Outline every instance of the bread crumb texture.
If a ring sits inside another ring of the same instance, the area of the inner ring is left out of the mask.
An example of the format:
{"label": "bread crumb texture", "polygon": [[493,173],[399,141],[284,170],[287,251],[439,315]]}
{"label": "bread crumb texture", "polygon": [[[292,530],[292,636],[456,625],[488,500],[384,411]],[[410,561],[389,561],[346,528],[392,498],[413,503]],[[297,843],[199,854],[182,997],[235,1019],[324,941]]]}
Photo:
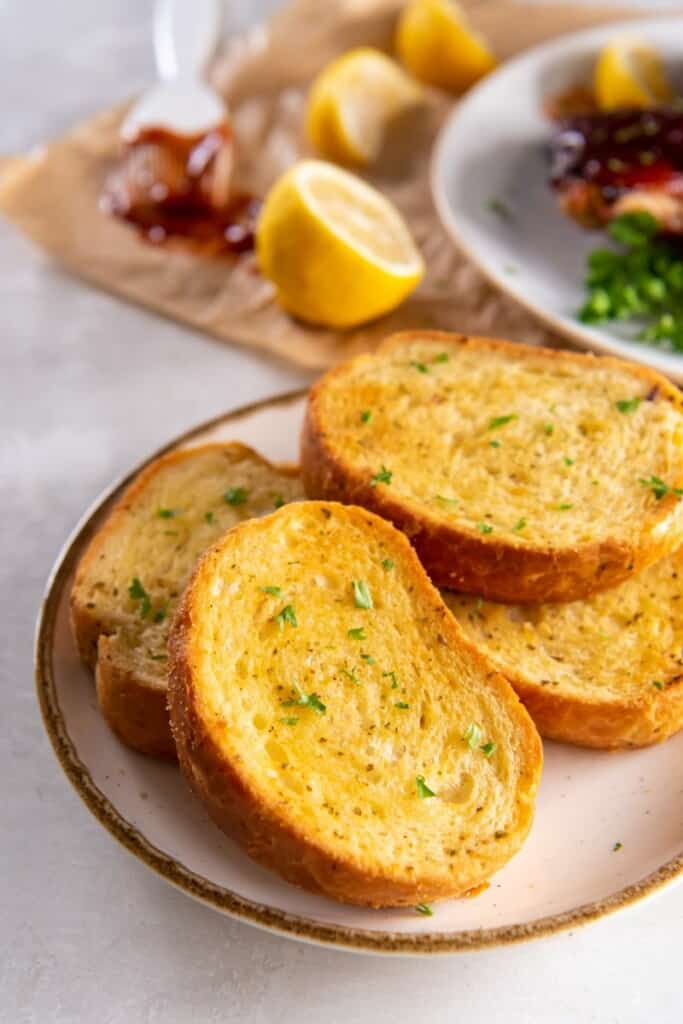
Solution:
{"label": "bread crumb texture", "polygon": [[508,684],[464,637],[403,536],[389,524],[363,509],[306,501],[232,531],[202,559],[187,592],[171,638],[171,713],[181,764],[196,791],[220,826],[243,842],[250,854],[296,883],[349,902],[377,905],[399,905],[463,894],[486,879],[519,848],[530,826],[541,762],[540,743],[533,725]]}
{"label": "bread crumb texture", "polygon": [[262,515],[303,495],[297,471],[275,467],[240,443],[206,445],[173,453],[154,461],[130,485],[88,547],[79,565],[72,593],[72,621],[81,656],[86,663],[97,668],[99,699],[106,718],[124,740],[137,749],[175,756],[166,713],[167,642],[169,629],[177,604],[199,555],[228,529],[250,517]]}
{"label": "bread crumb texture", "polygon": [[544,735],[592,746],[633,746],[661,741],[683,727],[683,554],[680,550],[612,589],[584,600],[563,604],[505,605],[444,591],[444,599],[466,633],[495,663],[520,693]]}
{"label": "bread crumb texture", "polygon": [[[371,479],[384,465],[391,473],[390,488],[407,501],[421,505],[421,513],[478,534],[483,522],[516,547],[542,543],[554,546],[590,542],[602,536],[634,538],[642,520],[660,500],[641,480],[657,477],[673,488],[683,485],[683,421],[680,402],[663,393],[648,399],[651,383],[633,373],[629,364],[563,359],[524,348],[522,358],[514,358],[514,345],[503,351],[417,338],[354,361],[344,373],[330,375],[320,399],[326,430],[334,434],[335,449]],[[639,397],[640,401],[632,412],[620,412],[617,403]],[[372,411],[369,420],[363,421],[363,410]]]}
{"label": "bread crumb texture", "polygon": [[[626,362],[434,332],[409,332],[388,340],[375,354],[362,356],[328,373],[312,391],[302,454],[305,485],[309,496],[354,500],[388,517],[423,544],[417,548],[436,582],[459,589],[457,554],[475,593],[504,599],[519,592],[522,600],[567,599],[612,583],[678,547],[683,527],[679,490],[683,485],[683,409],[680,393],[658,374]],[[551,558],[577,556],[577,579],[565,594],[557,579],[559,567]],[[445,564],[445,549],[456,539],[459,547],[451,552],[452,566]],[[518,587],[504,574],[519,571]],[[469,558],[482,564],[465,567]]]}

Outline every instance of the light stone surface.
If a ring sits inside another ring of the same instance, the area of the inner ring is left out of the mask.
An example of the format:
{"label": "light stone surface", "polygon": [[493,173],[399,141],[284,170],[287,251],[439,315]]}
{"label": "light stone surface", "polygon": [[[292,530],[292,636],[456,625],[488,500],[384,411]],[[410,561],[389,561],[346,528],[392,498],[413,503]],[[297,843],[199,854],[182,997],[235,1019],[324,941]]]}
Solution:
{"label": "light stone surface", "polygon": [[[634,909],[586,929],[525,946],[426,961],[382,959],[320,949],[277,937],[222,917],[172,889],[116,845],[89,814],[63,776],[42,729],[32,683],[32,633],[43,585],[58,549],[85,507],[109,481],[175,433],[225,409],[303,384],[306,376],[292,369],[217,343],[126,305],[68,277],[0,223],[0,417],[3,441],[0,449],[3,633],[0,660],[4,704],[0,734],[0,1022],[11,1024],[148,1024],[197,1022],[401,1024],[414,1021],[510,1024],[526,1021],[636,1024],[646,1020],[669,1024],[683,1020],[679,975],[683,926],[683,886],[674,887]],[[0,153],[29,148],[151,80],[150,0],[0,0]],[[229,5],[236,25],[275,4],[241,2]]]}

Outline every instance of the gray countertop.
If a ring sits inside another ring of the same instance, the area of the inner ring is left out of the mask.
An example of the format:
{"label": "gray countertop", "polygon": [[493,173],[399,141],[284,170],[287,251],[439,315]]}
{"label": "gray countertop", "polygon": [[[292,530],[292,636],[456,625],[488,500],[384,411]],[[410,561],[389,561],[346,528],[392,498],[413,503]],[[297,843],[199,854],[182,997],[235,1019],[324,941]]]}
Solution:
{"label": "gray countertop", "polygon": [[[170,888],[116,845],[89,814],[63,776],[42,729],[32,683],[32,634],[43,585],[62,542],[85,507],[110,480],[177,432],[224,410],[307,382],[296,370],[215,342],[126,305],[70,278],[0,223],[1,420],[0,464],[4,643],[0,647],[4,710],[1,734],[0,1019],[6,1022],[148,1024],[180,1022],[341,1022],[395,1024],[416,1020],[486,1022],[675,1022],[683,1018],[683,1000],[678,975],[683,927],[683,886],[674,887],[644,904],[589,928],[530,945],[420,962],[373,958],[315,948],[268,934],[222,917]],[[0,152],[25,150],[145,84],[152,77],[149,0],[61,0],[0,0],[0,63],[2,73]],[[231,4],[236,24],[273,4]]]}

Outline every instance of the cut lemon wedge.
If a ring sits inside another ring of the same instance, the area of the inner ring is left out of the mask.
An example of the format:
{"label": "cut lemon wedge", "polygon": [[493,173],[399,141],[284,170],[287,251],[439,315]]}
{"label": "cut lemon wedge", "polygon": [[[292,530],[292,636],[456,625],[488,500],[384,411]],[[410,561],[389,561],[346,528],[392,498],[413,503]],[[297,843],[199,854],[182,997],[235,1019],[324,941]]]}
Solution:
{"label": "cut lemon wedge", "polygon": [[306,160],[295,165],[282,176],[267,195],[257,226],[257,254],[262,271],[276,286],[279,301],[288,311],[307,321],[334,327],[350,327],[370,320],[395,308],[417,285],[424,273],[423,261],[400,214],[385,197],[354,175],[324,161]]}
{"label": "cut lemon wedge", "polygon": [[673,92],[667,78],[660,55],[651,45],[636,37],[622,36],[615,39],[603,48],[596,63],[594,85],[596,97],[600,109],[607,111],[625,107],[640,107],[645,108],[668,102],[673,98]]}
{"label": "cut lemon wedge", "polygon": [[309,95],[307,114],[307,133],[313,145],[322,156],[343,163],[369,163],[378,157],[388,123],[420,101],[421,89],[394,61],[378,50],[366,47],[353,50],[328,65],[315,80]]}
{"label": "cut lemon wedge", "polygon": [[415,77],[426,83],[458,93],[466,90],[495,66],[495,58],[483,37],[469,26],[466,16],[459,5],[449,0],[412,0],[405,7],[399,19],[396,38],[397,51],[402,61]]}

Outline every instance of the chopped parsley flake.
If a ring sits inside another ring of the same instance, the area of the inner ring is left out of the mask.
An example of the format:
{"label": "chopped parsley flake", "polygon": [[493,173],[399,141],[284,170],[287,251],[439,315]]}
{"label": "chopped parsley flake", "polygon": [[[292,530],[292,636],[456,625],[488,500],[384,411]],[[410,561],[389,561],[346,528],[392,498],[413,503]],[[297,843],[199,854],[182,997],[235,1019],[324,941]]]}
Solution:
{"label": "chopped parsley flake", "polygon": [[442,495],[436,495],[435,498],[440,502],[453,507],[458,505],[458,499],[452,498],[447,497]]}
{"label": "chopped parsley flake", "polygon": [[433,363],[444,363],[448,362],[450,357],[447,352],[441,352],[434,357]]}
{"label": "chopped parsley flake", "polygon": [[366,582],[362,580],[352,580],[354,602],[356,607],[364,609],[373,609],[373,601],[370,591]]}
{"label": "chopped parsley flake", "polygon": [[361,657],[367,664],[371,665],[375,664],[375,659],[368,653],[361,653]]}
{"label": "chopped parsley flake", "polygon": [[264,586],[259,588],[262,592],[274,596],[282,596],[283,592],[281,588],[277,586]]}
{"label": "chopped parsley flake", "polygon": [[652,684],[656,689],[661,690],[663,689],[663,683],[657,680],[652,682]]}
{"label": "chopped parsley flake", "polygon": [[613,852],[616,852],[622,849],[623,845],[620,841],[616,841],[618,842],[615,842],[612,848]]}
{"label": "chopped parsley flake", "polygon": [[418,361],[411,361],[410,365],[423,374],[427,374],[429,372],[428,367],[425,363]]}
{"label": "chopped parsley flake", "polygon": [[489,758],[496,752],[497,746],[495,742],[490,741],[480,746],[480,748],[486,757]]}
{"label": "chopped parsley flake", "polygon": [[160,518],[166,519],[173,518],[181,514],[181,510],[170,508],[159,508],[157,513]]}
{"label": "chopped parsley flake", "polygon": [[347,634],[349,638],[356,639],[361,641],[366,639],[366,635],[363,627],[355,627],[349,629]]}
{"label": "chopped parsley flake", "polygon": [[616,408],[623,414],[630,414],[636,411],[641,403],[642,399],[639,397],[632,397],[634,398],[617,400],[615,403]]}
{"label": "chopped parsley flake", "polygon": [[287,725],[292,726],[296,725],[299,721],[298,717],[292,716],[289,716],[280,718],[280,722]]}
{"label": "chopped parsley flake", "polygon": [[[586,323],[603,323],[614,320],[637,322],[641,328],[636,337],[640,341],[680,351],[683,338],[680,299],[683,272],[678,249],[661,232],[658,220],[645,211],[633,211],[612,219],[607,231],[620,246],[619,250],[601,247],[589,253],[586,278],[587,298],[577,316]],[[652,151],[644,150],[639,155],[640,162],[645,166],[657,159]],[[622,412],[634,412],[628,408]]]}
{"label": "chopped parsley flake", "polygon": [[513,532],[518,532],[522,530],[526,527],[527,523],[526,519],[522,517],[517,522],[513,528]]}
{"label": "chopped parsley flake", "polygon": [[400,702],[395,702],[394,706],[398,709],[403,710],[409,709],[410,705],[409,704],[405,702],[399,701]]}
{"label": "chopped parsley flake", "polygon": [[563,461],[566,466],[570,466],[574,465],[575,461],[574,459],[564,456]]}
{"label": "chopped parsley flake", "polygon": [[419,775],[415,778],[418,797],[422,799],[434,797],[437,795],[433,792],[425,782],[423,775]]}
{"label": "chopped parsley flake", "polygon": [[462,737],[463,741],[466,742],[471,749],[475,749],[480,743],[482,736],[480,727],[476,723],[471,722],[466,729]]}
{"label": "chopped parsley flake", "polygon": [[496,215],[502,220],[509,222],[514,219],[510,209],[500,198],[493,197],[488,199],[485,205],[488,210]]}
{"label": "chopped parsley flake", "polygon": [[273,500],[275,509],[279,509],[285,504],[285,500],[282,494],[275,494]]}
{"label": "chopped parsley flake", "polygon": [[322,702],[317,694],[313,693],[307,696],[306,704],[312,708],[316,713],[321,715],[326,713],[326,705]]}
{"label": "chopped parsley flake", "polygon": [[395,564],[393,560],[389,558],[385,558],[381,563],[383,568],[387,571],[391,571],[394,567]]}
{"label": "chopped parsley flake", "polygon": [[550,423],[545,423],[543,428],[545,433],[548,437],[554,433],[554,425]]}
{"label": "chopped parsley flake", "polygon": [[139,612],[142,619],[146,619],[151,610],[151,601],[147,592],[138,577],[134,577],[128,589],[128,593],[130,598],[135,601],[140,601]]}
{"label": "chopped parsley flake", "polygon": [[297,682],[294,682],[294,688],[297,695],[296,699],[281,702],[283,707],[293,707],[298,706],[305,707],[309,707],[316,713],[320,715],[325,714],[326,710],[326,705],[321,701],[319,696],[315,693],[307,694],[302,690]]}
{"label": "chopped parsley flake", "polygon": [[477,524],[477,528],[481,534],[489,534],[493,532],[493,527],[489,524],[484,522],[480,522]]}
{"label": "chopped parsley flake", "polygon": [[415,911],[419,914],[426,916],[433,916],[433,909],[429,904],[425,903],[420,903],[415,906]]}
{"label": "chopped parsley flake", "polygon": [[276,622],[281,630],[288,624],[294,627],[298,626],[295,610],[293,604],[287,604],[272,620]]}
{"label": "chopped parsley flake", "polygon": [[515,412],[510,414],[502,415],[497,417],[491,418],[488,425],[489,430],[499,429],[509,423],[518,419],[518,415]]}
{"label": "chopped parsley flake", "polygon": [[362,423],[367,423],[371,421],[372,415],[372,410],[362,410],[360,414],[360,419]]}
{"label": "chopped parsley flake", "polygon": [[340,670],[343,675],[356,685],[361,685],[361,682],[358,678],[353,670],[349,670],[344,667],[343,666]]}
{"label": "chopped parsley flake", "polygon": [[651,489],[657,501],[661,500],[665,496],[671,493],[679,497],[683,496],[683,488],[672,488],[657,476],[651,475],[648,479],[640,478],[639,480],[640,484]]}
{"label": "chopped parsley flake", "polygon": [[204,517],[205,521],[209,524],[213,524],[214,520],[214,515],[213,511],[209,511],[205,513]]}
{"label": "chopped parsley flake", "polygon": [[556,510],[561,511],[565,511],[569,510],[573,508],[573,503],[561,503],[556,506]]}
{"label": "chopped parsley flake", "polygon": [[168,601],[165,601],[158,609],[153,616],[153,620],[155,623],[159,623],[163,622],[167,615],[168,605]]}
{"label": "chopped parsley flake", "polygon": [[498,439],[494,439],[489,441],[489,446],[493,448],[499,448],[501,447],[501,443]]}
{"label": "chopped parsley flake", "polygon": [[237,487],[235,488],[230,488],[225,492],[223,496],[226,503],[233,506],[238,506],[243,504],[247,501],[248,493],[244,487]]}
{"label": "chopped parsley flake", "polygon": [[395,671],[390,671],[382,673],[383,677],[391,678],[392,681],[391,688],[394,689],[398,688],[398,684]]}
{"label": "chopped parsley flake", "polygon": [[393,476],[393,472],[382,465],[380,470],[372,477],[370,483],[372,487],[376,487],[379,483],[390,484]]}

